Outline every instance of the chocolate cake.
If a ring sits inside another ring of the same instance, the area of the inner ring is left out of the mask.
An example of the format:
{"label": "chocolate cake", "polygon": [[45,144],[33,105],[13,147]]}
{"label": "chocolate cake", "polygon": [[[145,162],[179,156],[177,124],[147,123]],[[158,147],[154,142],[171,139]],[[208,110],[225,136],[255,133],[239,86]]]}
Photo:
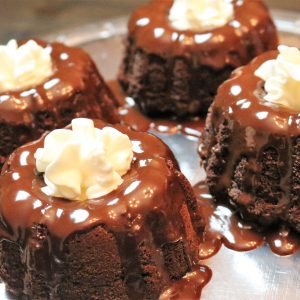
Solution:
{"label": "chocolate cake", "polygon": [[143,112],[149,115],[168,115],[182,117],[189,115],[206,114],[219,85],[230,76],[232,70],[251,61],[256,56],[264,51],[276,49],[278,41],[275,26],[263,1],[256,0],[233,1],[234,17],[224,25],[210,30],[197,31],[193,30],[177,30],[173,28],[168,19],[168,15],[174,0],[155,0],[137,9],[130,18],[128,27],[129,31],[126,46],[125,55],[119,76],[119,80],[124,90],[133,97]]}
{"label": "chocolate cake", "polygon": [[[194,262],[196,249],[194,234],[202,229],[202,225],[193,191],[189,183],[179,170],[175,158],[167,146],[151,134],[132,131],[121,125],[112,126],[129,137],[133,146],[133,157],[130,169],[123,177],[123,182],[117,189],[102,197],[86,201],[72,201],[45,195],[41,189],[45,184],[43,177],[36,172],[34,154],[38,148],[43,147],[45,137],[17,149],[6,162],[2,170],[0,181],[0,208],[1,222],[0,275],[8,290],[22,299],[157,299],[164,288],[189,272]],[[94,121],[95,127],[102,128],[107,125],[101,121]]]}
{"label": "chocolate cake", "polygon": [[209,110],[202,145],[200,150],[207,173],[207,182],[211,192],[217,200],[227,200],[237,208],[245,218],[259,222],[263,227],[276,223],[286,223],[300,233],[300,196],[299,189],[300,163],[299,158],[300,152],[300,126],[299,111],[269,102],[265,100],[266,92],[265,82],[255,73],[263,63],[275,59],[278,55],[278,51],[272,51],[261,55],[248,65],[234,71],[231,78],[220,86],[216,97]]}
{"label": "chocolate cake", "polygon": [[[17,147],[27,142],[40,137],[43,132],[57,128],[65,127],[74,117],[84,117],[99,118],[111,123],[117,122],[118,118],[116,109],[117,103],[114,97],[102,78],[90,56],[82,49],[68,47],[57,42],[49,44],[43,41],[37,41],[40,46],[51,48],[51,58],[53,66],[53,74],[43,82],[35,86],[31,86],[25,89],[17,90],[9,90],[0,93],[0,168],[8,155]],[[24,40],[20,45],[27,43]]]}

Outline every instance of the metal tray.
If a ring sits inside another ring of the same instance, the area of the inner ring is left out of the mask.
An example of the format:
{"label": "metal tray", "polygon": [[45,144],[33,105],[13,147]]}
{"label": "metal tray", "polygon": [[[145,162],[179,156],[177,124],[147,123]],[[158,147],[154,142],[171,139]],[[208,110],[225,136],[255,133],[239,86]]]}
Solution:
{"label": "metal tray", "polygon": [[[254,299],[259,300],[281,300],[286,299],[293,300],[300,299],[300,253],[287,257],[279,257],[272,253],[268,246],[264,246],[258,249],[247,252],[241,252],[233,251],[223,246],[215,256],[202,262],[211,268],[213,275],[211,280],[203,291],[201,299],[206,300],[250,300]],[[90,53],[96,62],[101,72],[107,80],[114,79],[121,61],[123,50],[123,40],[127,27],[127,18],[123,17],[97,23],[90,24],[77,28],[48,35],[44,39],[53,40],[59,40],[69,45],[82,47]],[[200,168],[197,150],[197,139],[179,134],[169,135],[158,134],[171,147],[179,161],[183,172],[194,185],[205,178],[205,172]],[[273,10],[272,13],[281,35],[281,43],[300,47],[300,15],[292,12]],[[4,284],[0,284],[0,299],[9,299],[5,294]]]}

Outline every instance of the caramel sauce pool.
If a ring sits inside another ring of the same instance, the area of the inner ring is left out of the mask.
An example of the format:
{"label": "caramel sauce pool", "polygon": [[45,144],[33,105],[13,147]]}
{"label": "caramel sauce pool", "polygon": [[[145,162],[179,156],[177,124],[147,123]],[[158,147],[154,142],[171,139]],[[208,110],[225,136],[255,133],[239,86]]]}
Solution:
{"label": "caramel sauce pool", "polygon": [[210,281],[212,274],[211,270],[205,266],[197,266],[192,271],[187,274],[181,279],[175,282],[166,290],[160,296],[159,300],[180,300],[184,299],[195,300],[199,300],[202,290],[206,284]]}
{"label": "caramel sauce pool", "polygon": [[216,254],[223,244],[229,249],[237,251],[249,251],[263,246],[265,243],[269,245],[270,249],[273,253],[281,256],[285,256],[294,254],[300,249],[300,240],[299,235],[287,227],[280,225],[276,225],[268,230],[260,231],[259,228],[254,228],[253,224],[248,223],[240,217],[234,209],[227,204],[219,202],[223,199],[218,199],[217,204],[210,194],[205,183],[200,183],[194,187],[194,189],[202,209],[202,213],[205,220],[206,227],[201,239],[199,250],[200,259],[206,259]]}

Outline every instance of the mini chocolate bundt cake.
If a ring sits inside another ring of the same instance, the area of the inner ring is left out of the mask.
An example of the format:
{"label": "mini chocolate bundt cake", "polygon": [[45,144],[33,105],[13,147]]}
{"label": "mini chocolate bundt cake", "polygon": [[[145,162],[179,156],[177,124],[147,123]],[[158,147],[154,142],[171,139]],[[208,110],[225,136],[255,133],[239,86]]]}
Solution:
{"label": "mini chocolate bundt cake", "polygon": [[234,71],[231,78],[220,86],[216,97],[210,108],[206,122],[206,126],[200,151],[207,173],[207,182],[211,192],[217,200],[227,199],[232,204],[237,207],[244,217],[260,223],[265,226],[275,223],[286,223],[300,233],[300,108],[299,99],[300,83],[299,79],[300,69],[300,50],[280,45],[279,51],[272,51],[261,55],[248,65]]}
{"label": "mini chocolate bundt cake", "polygon": [[230,1],[222,0],[217,1],[179,0],[153,0],[148,4],[137,9],[130,19],[128,27],[129,31],[126,46],[125,56],[120,71],[119,80],[124,90],[133,97],[143,112],[149,115],[168,115],[182,117],[190,115],[205,114],[215,95],[218,87],[224,80],[228,79],[232,70],[251,61],[255,56],[268,50],[275,50],[278,43],[276,28],[263,1],[259,0]]}
{"label": "mini chocolate bundt cake", "polygon": [[[66,126],[74,117],[83,117],[98,118],[114,124],[118,121],[117,110],[117,103],[89,55],[81,49],[68,47],[59,43],[47,43],[43,41],[23,41],[18,44],[13,40],[0,50],[0,58],[3,62],[0,68],[1,81],[0,86],[0,168],[9,154],[18,146],[38,138],[46,131]],[[10,60],[11,64],[3,63]]]}
{"label": "mini chocolate bundt cake", "polygon": [[[179,279],[190,271],[196,257],[197,248],[195,236],[203,227],[193,191],[189,183],[178,169],[176,160],[167,146],[157,138],[150,134],[133,131],[122,125],[116,125],[109,127],[102,121],[94,121],[96,132],[91,131],[90,119],[75,119],[72,123],[73,134],[71,129],[56,130],[36,141],[18,148],[5,163],[0,179],[0,213],[1,219],[0,275],[8,290],[21,299],[158,299],[160,294],[170,283]],[[79,137],[72,137],[76,130]]]}

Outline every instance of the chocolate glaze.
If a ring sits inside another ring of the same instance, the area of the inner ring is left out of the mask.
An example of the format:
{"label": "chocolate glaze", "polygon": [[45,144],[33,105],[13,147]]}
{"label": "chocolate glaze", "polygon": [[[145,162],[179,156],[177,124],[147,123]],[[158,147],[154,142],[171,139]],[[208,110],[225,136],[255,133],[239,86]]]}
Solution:
{"label": "chocolate glaze", "polygon": [[[35,116],[36,113],[42,111],[49,111],[54,114],[53,119],[54,117],[57,127],[62,127],[67,125],[64,121],[64,117],[60,115],[63,108],[68,109],[73,106],[78,115],[87,116],[94,118],[106,117],[105,113],[101,113],[100,104],[101,96],[111,97],[111,100],[114,101],[111,93],[106,86],[95,65],[88,54],[84,50],[77,48],[72,48],[56,42],[49,44],[40,40],[35,40],[43,47],[51,47],[51,56],[54,70],[53,74],[42,83],[24,90],[4,92],[0,94],[0,120],[10,123],[30,125],[34,128]],[[83,93],[88,99],[89,105],[79,97],[76,103],[76,97]],[[26,43],[24,41],[20,44]]]}
{"label": "chocolate glaze", "polygon": [[204,124],[204,120],[199,117],[192,117],[185,120],[176,120],[153,118],[148,117],[140,111],[135,102],[133,98],[126,96],[124,92],[117,81],[109,81],[108,85],[118,100],[120,106],[118,110],[121,123],[130,125],[134,129],[138,131],[149,131],[161,133],[166,134],[173,134],[180,133],[189,136],[196,137],[200,137],[203,129]]}
{"label": "chocolate glaze", "polygon": [[206,226],[202,236],[199,251],[201,259],[206,259],[216,254],[223,244],[230,249],[237,251],[249,251],[257,248],[267,243],[275,254],[282,256],[291,255],[297,252],[300,248],[300,240],[299,235],[292,230],[282,225],[275,226],[270,229],[258,226],[258,224],[248,222],[240,217],[237,211],[227,202],[220,198],[215,200],[209,192],[208,186],[203,181],[193,188],[198,198],[198,202],[202,209],[202,214],[205,220]]}
{"label": "chocolate glaze", "polygon": [[220,69],[227,65],[235,67],[245,64],[249,61],[249,51],[252,58],[264,51],[275,49],[278,42],[276,31],[274,24],[263,1],[257,0],[237,0],[233,1],[234,7],[234,18],[224,26],[208,31],[199,32],[187,31],[180,31],[173,28],[168,19],[169,12],[174,0],[153,0],[148,4],[137,9],[132,16],[129,22],[129,34],[135,41],[136,45],[150,53],[154,53],[163,56],[167,54],[177,56],[188,55],[197,55],[193,63],[209,66],[216,69]]}
{"label": "chocolate glaze", "polygon": [[[121,231],[132,227],[132,231],[139,230],[143,220],[139,218],[155,205],[159,209],[164,209],[164,199],[160,196],[165,193],[165,197],[174,197],[174,192],[178,188],[174,174],[170,171],[166,159],[175,162],[175,158],[167,146],[150,134],[134,132],[121,125],[114,125],[115,128],[128,135],[133,143],[134,156],[131,168],[124,177],[124,181],[118,189],[101,198],[87,201],[72,201],[46,196],[40,189],[45,185],[42,175],[36,175],[34,153],[38,148],[43,147],[44,137],[37,141],[26,145],[16,150],[4,166],[0,180],[1,192],[0,212],[3,219],[2,226],[13,231],[8,233],[11,239],[16,240],[20,239],[18,227],[27,228],[33,223],[46,224],[50,232],[55,236],[63,240],[73,232],[80,231],[102,222]],[[174,185],[174,191],[170,190],[170,194],[163,192],[168,184]],[[95,127],[102,128],[106,124],[100,121],[95,121]],[[175,241],[181,235],[177,232],[169,233]]]}
{"label": "chocolate glaze", "polygon": [[278,56],[278,51],[271,51],[261,55],[255,59],[248,65],[240,68],[233,72],[232,77],[227,81],[221,85],[219,89],[213,105],[213,109],[221,109],[221,113],[227,116],[226,118],[232,119],[239,123],[241,127],[250,127],[267,135],[262,135],[261,140],[266,142],[269,133],[285,136],[294,136],[300,134],[300,112],[265,101],[262,96],[264,95],[263,82],[260,78],[255,76],[254,73],[265,61],[274,59]]}

